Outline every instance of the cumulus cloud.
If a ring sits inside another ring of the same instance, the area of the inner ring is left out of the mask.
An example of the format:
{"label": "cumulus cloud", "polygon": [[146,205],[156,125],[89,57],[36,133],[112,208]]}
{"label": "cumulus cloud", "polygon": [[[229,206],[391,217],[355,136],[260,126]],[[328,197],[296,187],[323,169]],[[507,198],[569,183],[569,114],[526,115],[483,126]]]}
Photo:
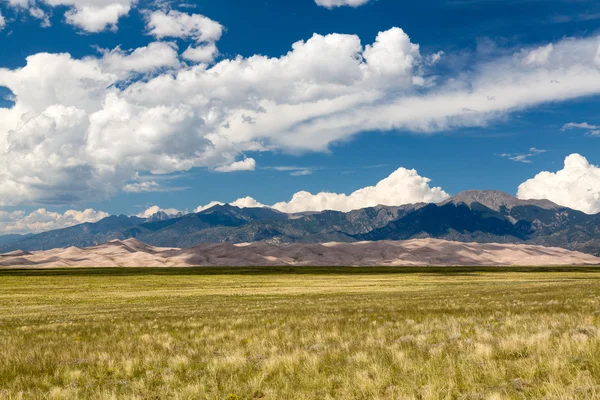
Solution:
{"label": "cumulus cloud", "polygon": [[586,158],[578,154],[572,154],[565,158],[563,169],[556,172],[544,171],[523,183],[519,186],[517,196],[522,199],[548,199],[560,205],[582,211],[589,214],[594,214],[600,212],[600,168],[589,163]]}
{"label": "cumulus cloud", "polygon": [[520,53],[475,65],[474,72],[463,82],[454,80],[451,87],[446,84],[441,84],[429,90],[427,94],[416,96],[411,94],[397,95],[381,103],[356,105],[332,116],[323,116],[294,126],[294,133],[307,135],[316,131],[320,137],[334,137],[342,131],[347,135],[352,132],[396,129],[429,132],[464,126],[484,126],[493,120],[510,112],[533,106],[544,102],[565,100],[600,91],[600,71],[593,61],[598,47],[598,38],[577,40],[564,40],[555,44],[547,60],[532,66],[523,64],[524,55]]}
{"label": "cumulus cloud", "polygon": [[107,4],[98,5],[91,2],[87,4],[77,4],[80,2],[71,2],[67,0],[61,4],[70,5],[74,6],[64,14],[67,22],[88,32],[96,33],[107,29],[116,30],[119,18],[128,14],[131,8],[131,3],[127,0],[120,2],[114,2]]}
{"label": "cumulus cloud", "polygon": [[237,199],[237,200],[229,204],[241,208],[260,208],[269,207],[257,201],[251,197],[245,197],[243,198]]}
{"label": "cumulus cloud", "polygon": [[218,167],[215,170],[218,172],[227,172],[250,171],[254,171],[256,167],[256,161],[252,158],[248,158],[242,161],[235,162],[229,165]]}
{"label": "cumulus cloud", "polygon": [[176,216],[180,214],[182,212],[178,210],[173,208],[171,208],[163,209],[156,205],[154,205],[139,213],[135,216],[142,218],[149,218],[156,214],[160,212],[164,212],[166,214],[170,216]]}
{"label": "cumulus cloud", "polygon": [[[236,207],[243,208],[268,208],[269,206],[263,204],[251,197],[247,196],[247,197],[240,198],[228,204]],[[211,208],[218,205],[222,206],[226,204],[226,203],[218,201],[212,201],[205,205],[198,206],[193,212],[198,213]]]}
{"label": "cumulus cloud", "polygon": [[6,21],[4,17],[0,11],[0,30],[1,30],[5,27],[6,23]]}
{"label": "cumulus cloud", "polygon": [[[196,135],[193,126],[201,120],[188,105],[160,105],[147,107],[128,103],[114,84],[125,81],[134,74],[145,73],[172,66],[177,59],[171,46],[163,43],[149,46],[127,53],[119,49],[103,54],[101,58],[72,59],[68,54],[52,54],[42,53],[29,57],[26,66],[17,70],[0,69],[0,85],[6,86],[15,94],[16,104],[10,109],[0,109],[0,134],[5,140],[0,150],[4,157],[0,164],[0,204],[6,204],[36,201],[55,203],[71,202],[87,198],[115,193],[139,171],[171,172],[189,169],[195,164],[203,164],[202,157],[196,153],[205,149],[209,141]],[[235,151],[225,162],[237,156]],[[219,154],[212,157],[218,162]]]}
{"label": "cumulus cloud", "polygon": [[207,63],[212,62],[218,53],[218,49],[214,43],[208,43],[210,44],[195,46],[197,47],[190,46],[183,52],[182,56],[184,59],[196,62],[202,62]]}
{"label": "cumulus cloud", "polygon": [[160,70],[170,68],[175,69],[181,65],[178,57],[177,48],[174,44],[162,42],[153,42],[144,47],[137,48],[130,51],[124,51],[119,47],[111,50],[99,49],[103,55],[102,60],[102,66],[107,72],[111,72],[123,76],[132,73],[140,73],[144,74],[156,72]]}
{"label": "cumulus cloud", "polygon": [[439,187],[430,187],[430,179],[419,175],[415,169],[411,170],[403,168],[399,168],[389,176],[379,182],[374,186],[369,186],[358,190],[348,195],[326,192],[314,194],[304,191],[296,193],[289,202],[279,202],[271,207],[284,212],[291,213],[305,211],[316,211],[331,210],[346,211],[379,205],[387,205],[392,206],[419,202],[436,203],[444,200],[450,196]]}
{"label": "cumulus cloud", "polygon": [[211,62],[218,53],[215,43],[221,38],[224,29],[222,25],[200,14],[189,14],[173,10],[166,12],[158,10],[148,14],[146,23],[147,25],[148,34],[152,35],[158,39],[169,38],[191,39],[196,42],[196,46],[189,46],[187,50],[182,54],[184,58],[192,61],[201,62]]}
{"label": "cumulus cloud", "polygon": [[10,212],[4,211],[0,211],[0,234],[13,234],[36,233],[51,230],[65,228],[87,222],[96,222],[110,215],[108,213],[91,209],[87,209],[83,211],[69,210],[62,213],[53,212],[40,208],[28,214],[23,211],[14,211]]}
{"label": "cumulus cloud", "polygon": [[315,3],[320,6],[330,9],[343,6],[358,7],[368,3],[371,0],[315,0]]}
{"label": "cumulus cloud", "polygon": [[87,32],[95,33],[103,31],[107,29],[116,30],[119,19],[127,15],[136,2],[135,0],[9,0],[8,4],[14,7],[22,9],[27,9],[32,17],[42,20],[42,27],[50,26],[49,16],[47,12],[42,9],[40,5],[47,7],[68,7],[64,15],[66,23],[73,25]]}
{"label": "cumulus cloud", "polygon": [[157,38],[161,39],[166,37],[185,38],[191,38],[198,42],[214,42],[219,40],[223,31],[223,26],[217,22],[209,18],[199,14],[189,14],[173,10],[166,12],[160,11],[156,11],[149,14],[147,22],[149,33]]}
{"label": "cumulus cloud", "polygon": [[[435,203],[443,201],[450,196],[439,187],[433,187],[429,185],[430,179],[419,175],[415,169],[411,170],[404,168],[400,168],[374,186],[364,187],[348,195],[328,192],[322,192],[314,194],[304,191],[297,192],[289,202],[279,202],[271,206],[265,205],[250,197],[241,198],[229,204],[242,208],[255,207],[269,207],[287,213],[293,213],[307,211],[335,210],[344,212],[379,205],[394,206],[418,202]],[[198,207],[195,212],[203,211],[218,204],[223,206],[223,202],[212,202],[208,205]]]}
{"label": "cumulus cloud", "polygon": [[[139,173],[166,174],[198,167],[225,170],[251,167],[251,158],[235,163],[248,152],[275,149],[294,153],[329,150],[332,143],[349,139],[359,132],[396,130],[429,133],[455,128],[483,126],[510,113],[550,101],[559,101],[600,93],[600,69],[596,61],[599,38],[567,39],[552,44],[552,51],[529,64],[526,60],[535,48],[472,65],[469,70],[448,78],[430,76],[431,55],[424,54],[401,28],[380,32],[373,43],[364,45],[356,35],[338,34],[314,35],[308,40],[295,42],[288,53],[275,58],[258,55],[220,60],[215,65],[178,63],[175,44],[158,43],[132,50],[104,50],[97,56],[77,59],[66,53],[30,55],[22,68],[0,69],[0,86],[6,86],[14,95],[15,105],[0,111],[0,206],[28,202],[69,203],[92,198],[104,198],[122,190]],[[223,27],[201,28],[194,18],[180,26],[180,14],[162,13],[169,21],[176,20],[174,29],[157,24],[150,31],[157,37],[183,37],[204,43],[217,40]]]}
{"label": "cumulus cloud", "polygon": [[218,205],[225,205],[225,203],[217,201],[213,201],[203,206],[199,206],[193,211],[196,213],[198,213],[211,208]]}

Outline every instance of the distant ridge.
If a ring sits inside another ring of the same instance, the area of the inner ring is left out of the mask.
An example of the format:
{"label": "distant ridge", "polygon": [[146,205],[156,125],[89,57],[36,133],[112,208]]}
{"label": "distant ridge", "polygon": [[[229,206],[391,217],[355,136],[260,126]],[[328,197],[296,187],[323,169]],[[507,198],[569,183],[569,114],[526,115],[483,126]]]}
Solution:
{"label": "distant ridge", "polygon": [[16,250],[14,251],[2,254],[0,254],[0,257],[16,257],[29,256],[33,254],[31,253],[26,251],[20,250]]}
{"label": "distant ridge", "polygon": [[82,248],[118,240],[135,239],[152,246],[186,248],[205,243],[312,243],[405,240],[421,238],[434,238],[462,242],[495,243],[522,243],[562,248],[600,255],[600,214],[592,215],[560,206],[547,200],[521,200],[500,191],[474,190],[462,192],[439,204],[409,204],[401,206],[375,206],[348,212],[328,211],[287,214],[270,208],[240,208],[230,205],[219,205],[197,213],[175,216],[163,214],[148,218],[122,216],[111,216],[95,223],[87,223],[68,228],[15,238],[7,242],[0,241],[0,254],[20,249],[29,252],[74,246]]}
{"label": "distant ridge", "polygon": [[470,206],[475,203],[478,203],[496,211],[500,211],[502,207],[504,207],[509,210],[517,206],[536,206],[545,209],[552,210],[562,208],[549,200],[522,200],[515,197],[504,192],[495,190],[466,190],[444,201],[439,205],[443,205],[451,203],[457,205],[461,203]]}

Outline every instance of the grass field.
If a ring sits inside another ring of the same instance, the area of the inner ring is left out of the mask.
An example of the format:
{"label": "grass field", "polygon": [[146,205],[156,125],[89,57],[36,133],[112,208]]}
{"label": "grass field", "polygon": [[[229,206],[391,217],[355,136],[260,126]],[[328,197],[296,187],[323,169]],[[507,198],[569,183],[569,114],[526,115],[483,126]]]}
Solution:
{"label": "grass field", "polygon": [[600,268],[527,269],[523,268],[365,269],[229,269],[0,271],[0,399],[38,398],[143,399],[397,399],[600,399]]}

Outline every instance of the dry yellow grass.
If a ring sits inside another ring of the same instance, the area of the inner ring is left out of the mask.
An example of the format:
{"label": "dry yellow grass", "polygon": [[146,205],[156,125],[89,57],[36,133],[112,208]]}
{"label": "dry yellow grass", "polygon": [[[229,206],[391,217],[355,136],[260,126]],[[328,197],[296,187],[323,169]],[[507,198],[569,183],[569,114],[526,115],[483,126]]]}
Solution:
{"label": "dry yellow grass", "polygon": [[361,269],[313,270],[306,268],[290,273],[283,268],[249,275],[240,270],[154,270],[4,271],[0,273],[0,398],[99,399],[436,399],[600,399],[600,270],[592,268],[538,272],[515,269],[445,270]]}

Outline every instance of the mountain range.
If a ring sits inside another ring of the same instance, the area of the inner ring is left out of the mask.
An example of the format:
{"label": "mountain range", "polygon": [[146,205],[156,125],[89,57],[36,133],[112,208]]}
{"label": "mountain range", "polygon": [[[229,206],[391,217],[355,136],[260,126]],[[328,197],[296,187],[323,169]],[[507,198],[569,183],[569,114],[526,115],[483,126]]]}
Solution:
{"label": "mountain range", "polygon": [[418,203],[400,206],[377,206],[347,212],[329,211],[288,214],[269,208],[240,208],[229,205],[218,205],[198,213],[171,216],[161,213],[148,218],[131,217],[123,215],[107,217],[95,223],[86,223],[63,229],[23,236],[15,235],[0,237],[0,254],[17,250],[32,251],[71,247],[89,247],[115,240],[135,239],[153,246],[187,248],[203,243],[238,243],[265,242],[270,244],[301,243],[351,242],[434,238],[462,242],[495,243],[522,243],[563,248],[600,256],[600,214],[591,215],[555,204],[547,200],[520,200],[501,191],[465,191],[439,204]]}

